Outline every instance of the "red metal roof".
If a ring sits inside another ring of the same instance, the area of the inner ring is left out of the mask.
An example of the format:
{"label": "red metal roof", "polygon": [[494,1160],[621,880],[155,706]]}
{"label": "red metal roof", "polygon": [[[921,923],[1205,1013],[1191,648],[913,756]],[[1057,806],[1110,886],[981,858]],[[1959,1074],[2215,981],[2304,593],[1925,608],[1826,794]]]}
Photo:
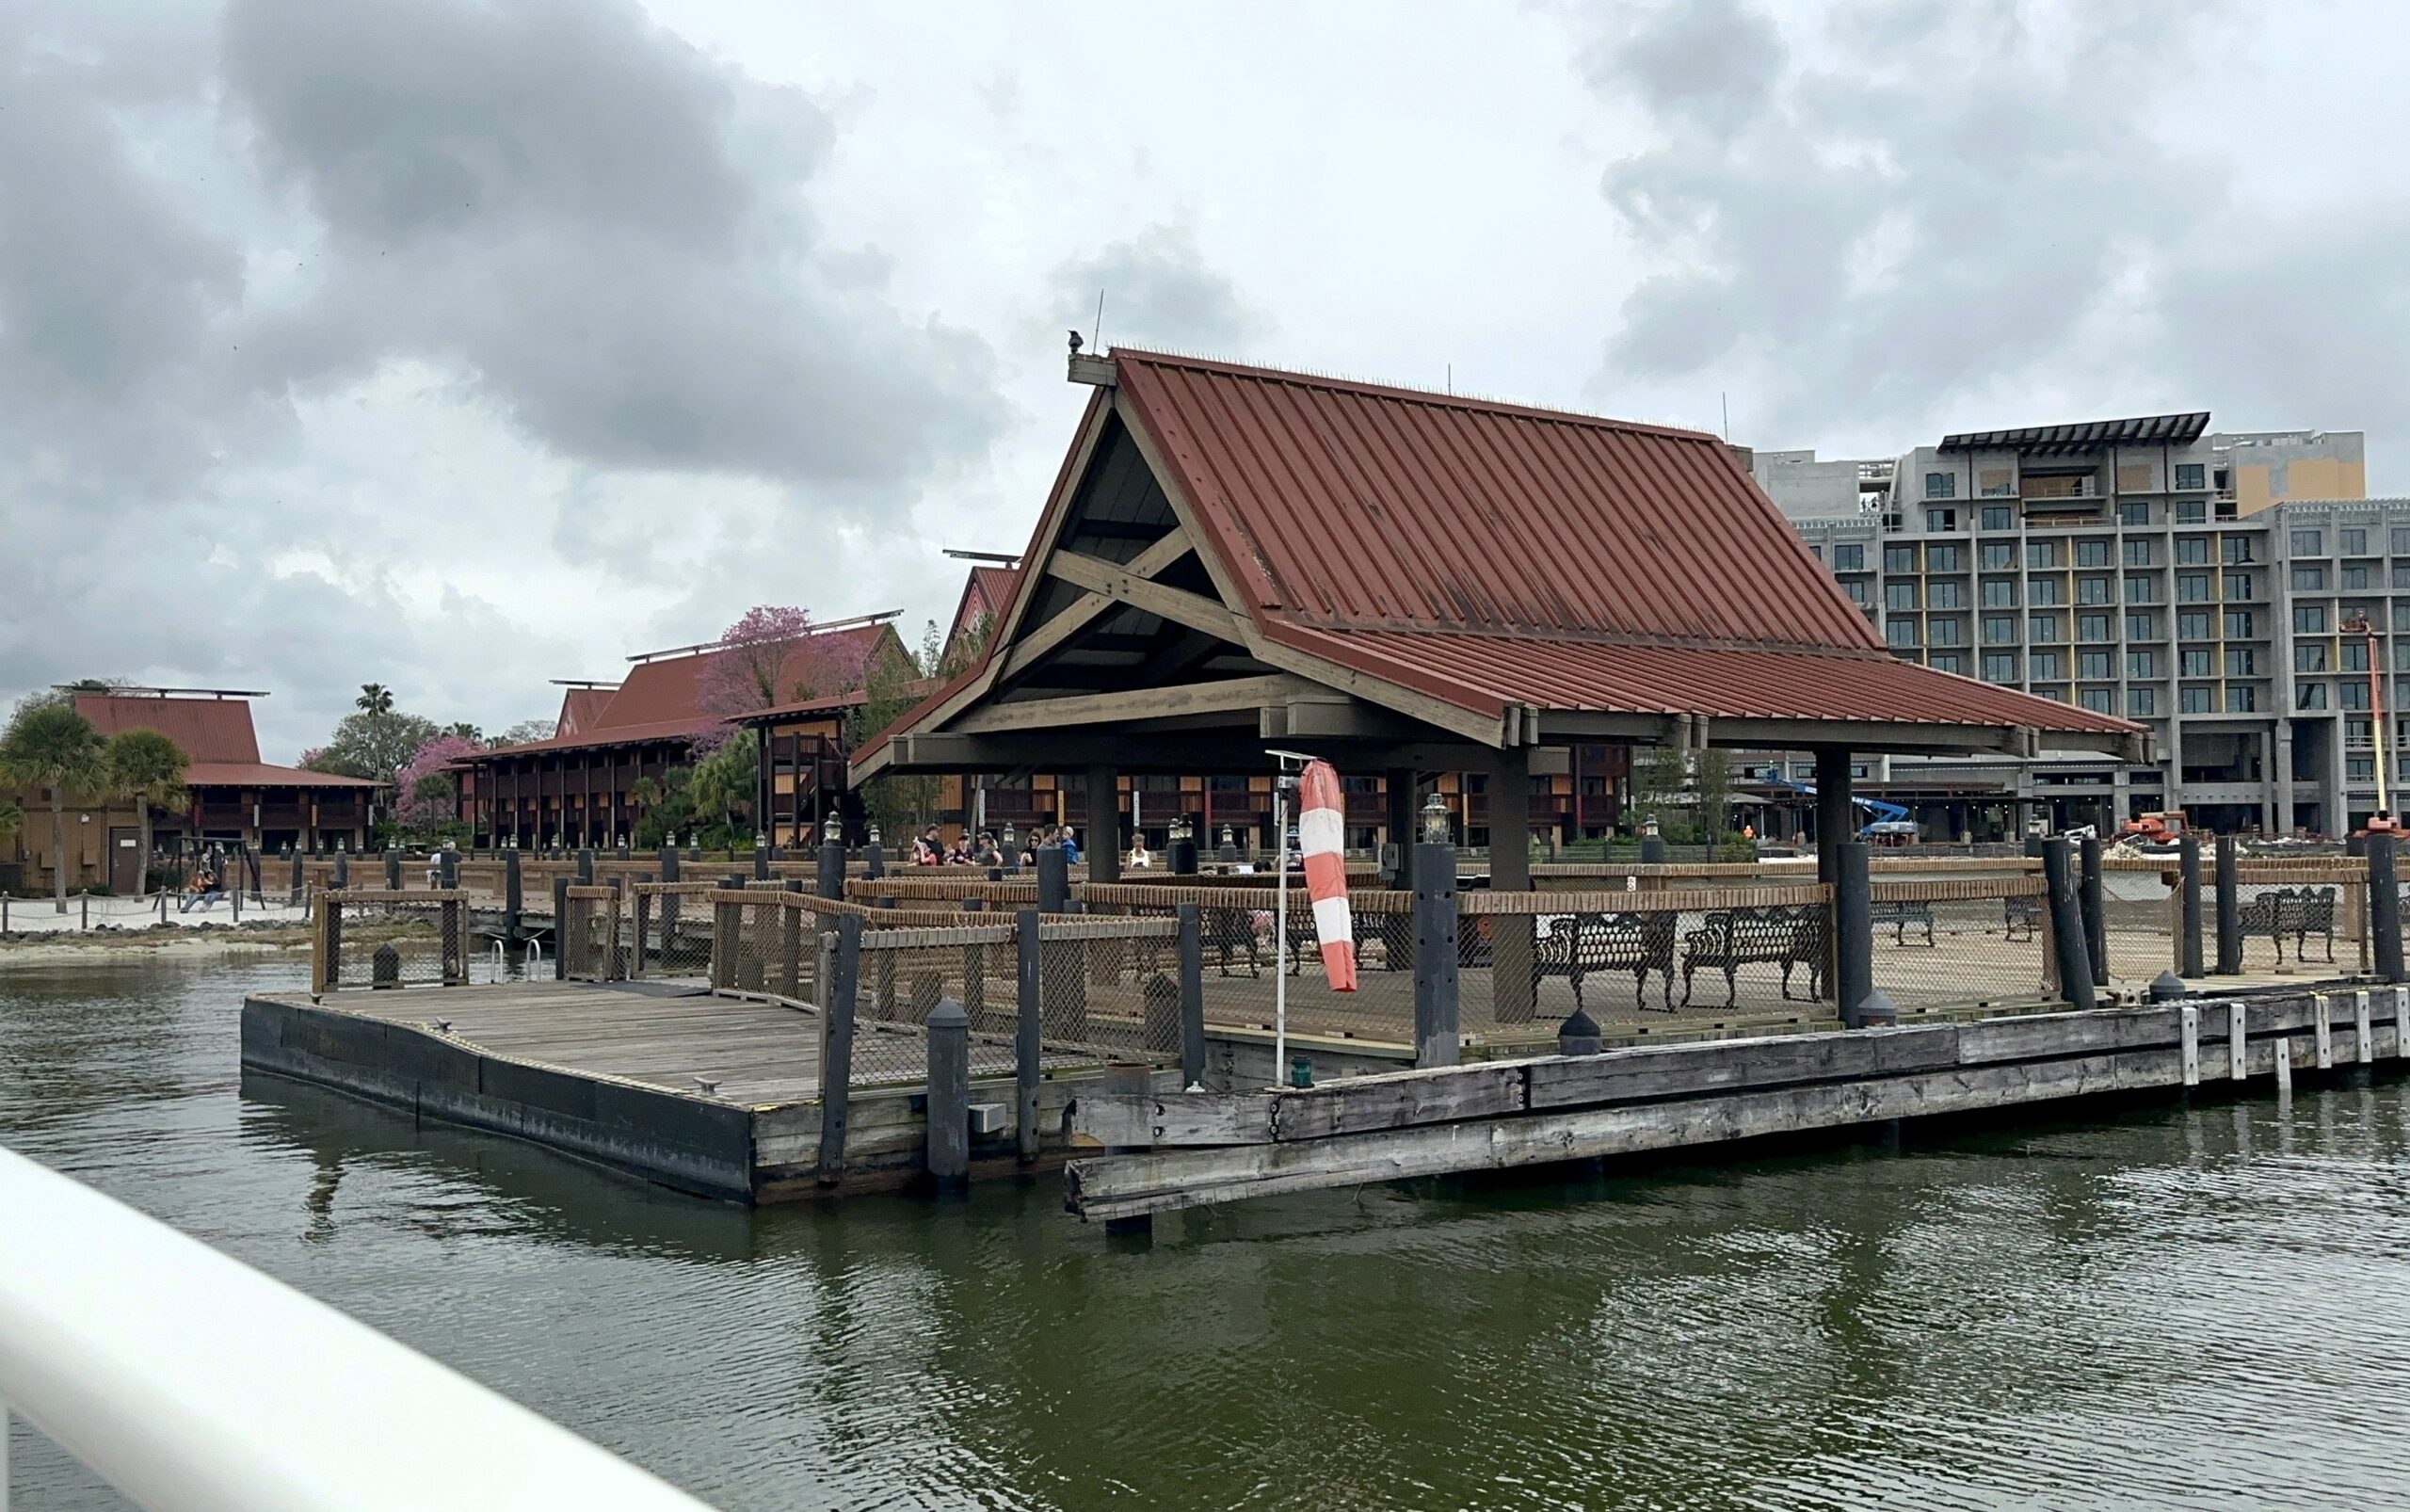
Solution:
{"label": "red metal roof", "polygon": [[192,763],[259,764],[260,756],[249,701],[242,699],[165,697],[112,694],[76,694],[73,707],[104,737],[137,729],[154,731],[175,742]]}
{"label": "red metal roof", "polygon": [[186,787],[251,787],[373,788],[380,785],[374,780],[302,769],[254,763],[195,763],[190,764],[185,780]]}
{"label": "red metal roof", "polygon": [[559,716],[556,722],[555,736],[570,736],[593,726],[598,722],[617,690],[612,686],[591,688],[574,687],[565,689]]}

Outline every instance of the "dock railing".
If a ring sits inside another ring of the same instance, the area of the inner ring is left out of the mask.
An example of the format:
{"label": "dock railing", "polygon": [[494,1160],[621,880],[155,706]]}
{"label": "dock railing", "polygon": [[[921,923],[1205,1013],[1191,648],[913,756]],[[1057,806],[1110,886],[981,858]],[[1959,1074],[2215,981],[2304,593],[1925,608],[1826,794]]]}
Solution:
{"label": "dock railing", "polygon": [[86,1186],[5,1150],[0,1153],[0,1509],[7,1508],[8,1419],[12,1412],[149,1512],[393,1512],[439,1506],[456,1512],[608,1507],[635,1512],[703,1512],[704,1504],[617,1456],[361,1323]]}
{"label": "dock railing", "polygon": [[328,891],[319,893],[313,901],[312,990],[316,993],[345,989],[460,985],[468,982],[468,897],[458,890]]}
{"label": "dock railing", "polygon": [[2014,872],[1986,877],[1925,880],[1877,877],[1871,882],[1871,973],[1873,986],[1903,1011],[1986,1004],[2036,1004],[2060,998],[2047,881],[2040,875]]}

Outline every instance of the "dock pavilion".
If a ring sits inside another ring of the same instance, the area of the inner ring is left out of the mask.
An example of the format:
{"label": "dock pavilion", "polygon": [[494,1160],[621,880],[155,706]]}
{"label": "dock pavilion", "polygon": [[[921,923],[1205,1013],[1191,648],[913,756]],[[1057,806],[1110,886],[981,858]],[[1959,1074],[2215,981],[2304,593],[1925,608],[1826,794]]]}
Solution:
{"label": "dock pavilion", "polygon": [[[1568,747],[1593,743],[1809,751],[1817,762],[1822,869],[1830,878],[1850,821],[1852,753],[1965,754],[2080,748],[2146,760],[2147,732],[2125,720],[1897,660],[1718,438],[1699,432],[1124,347],[1071,357],[1069,378],[1094,391],[980,660],[851,757],[854,784],[884,773],[1084,773],[1089,878],[1117,880],[1122,849],[1119,781],[1124,773],[1268,772],[1267,746],[1327,756],[1343,774],[1381,774],[1390,835],[1411,835],[1422,783],[1437,772],[1483,773],[1493,835],[1527,833],[1534,779],[1562,770]],[[1529,887],[1525,846],[1494,847],[1492,886]]]}

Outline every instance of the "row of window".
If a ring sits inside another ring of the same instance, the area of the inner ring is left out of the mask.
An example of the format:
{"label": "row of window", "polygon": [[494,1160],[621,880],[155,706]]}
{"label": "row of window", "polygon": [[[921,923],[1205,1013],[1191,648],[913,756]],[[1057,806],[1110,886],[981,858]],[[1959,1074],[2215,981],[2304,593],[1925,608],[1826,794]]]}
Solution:
{"label": "row of window", "polygon": [[[2297,527],[2290,532],[2290,555],[2297,557],[2313,557],[2325,555],[2323,531],[2318,528]],[[2370,555],[2370,531],[2364,527],[2340,527],[2338,531],[2338,554],[2344,556]],[[2410,526],[2390,526],[2388,542],[2390,554],[2398,556],[2410,555]]]}
{"label": "row of window", "polygon": [[[2174,491],[2192,491],[2208,488],[2207,467],[2202,463],[2177,463],[2174,469]],[[1924,497],[1928,500],[1952,499],[1957,496],[1957,474],[1950,472],[1929,472],[1924,475]],[[1986,474],[1985,487],[1981,491],[1986,495],[2011,494],[2016,485],[2003,474]]]}
{"label": "row of window", "polygon": [[[1909,579],[1888,581],[1884,586],[1884,606],[1890,611],[1967,608],[1966,585],[1946,579],[1923,583]],[[2222,584],[2210,573],[2177,573],[2175,597],[2178,603],[2250,603],[2257,599],[2257,582],[2247,571],[2227,571]],[[2073,603],[2080,605],[2108,605],[2120,602],[2111,576],[2077,577]],[[1979,589],[1982,608],[2012,608],[2019,605],[2019,587],[2016,579],[1984,579]],[[2031,606],[2050,607],[2067,603],[2062,579],[2034,577],[2024,586],[2024,602]],[[2124,603],[2156,603],[2161,599],[2159,582],[2150,576],[2128,575],[2123,585]],[[1847,596],[1862,606],[1869,603],[1867,585],[1861,580],[1843,584]]]}
{"label": "row of window", "polygon": [[[2256,639],[2259,631],[2255,609],[2228,607],[2219,615],[2208,610],[2179,610],[2176,616],[2176,637],[2180,641],[2209,641],[2215,623],[2227,640]],[[2367,670],[2369,651],[2365,641],[2354,636],[2341,640],[2338,652],[2331,652],[2327,642],[2301,643],[2295,650],[2297,671],[2330,671],[2330,657],[2338,654],[2340,670]],[[2326,604],[2303,604],[2293,607],[2292,629],[2300,635],[2331,635],[2332,617]],[[2157,610],[2134,609],[2124,615],[2125,638],[2129,641],[2161,640],[2161,617]],[[2066,617],[2053,612],[2036,612],[2024,618],[2031,640],[2043,643],[2065,641]],[[2018,640],[2018,616],[1987,614],[1982,616],[1981,638],[1987,644],[2011,644]],[[2112,639],[2113,617],[2106,613],[2079,613],[2073,619],[2078,642],[2106,642]],[[1887,630],[1895,645],[1916,646],[1917,621],[1895,618],[1887,621]],[[1936,644],[1956,644],[1960,622],[1947,618],[1928,621]],[[2393,629],[2410,632],[2410,600],[2393,604]],[[1914,603],[1892,607],[1915,608]],[[1933,608],[1952,607],[1936,602]]]}
{"label": "row of window", "polygon": [[[2374,563],[2345,563],[2333,575],[2336,587],[2343,590],[2370,590],[2379,586],[2378,568]],[[2328,588],[2330,574],[2325,564],[2295,562],[2290,569],[2291,587],[2297,591],[2320,591]],[[2410,589],[2410,559],[2390,564],[2389,586],[2396,589]]]}
{"label": "row of window", "polygon": [[[2055,570],[2070,565],[2061,546],[2072,545],[2072,566],[2081,569],[2106,568],[2112,564],[2112,540],[2087,538],[2068,542],[2053,539],[2026,541],[2024,555],[2026,568],[2033,571]],[[1966,571],[1961,548],[1956,543],[1924,543],[1922,571],[1930,574],[1947,574]],[[2219,538],[2218,559],[2229,567],[2256,562],[2256,536],[2231,535]],[[1918,544],[1897,543],[1884,547],[1884,571],[1888,576],[1911,575],[1919,572]],[[2015,541],[1981,542],[1977,561],[1983,571],[2014,571],[2017,559]],[[2208,565],[2211,560],[2211,544],[2209,537],[2182,537],[2174,541],[2177,565]],[[2159,566],[2154,537],[2125,539],[2120,555],[2127,567]],[[1832,548],[1832,567],[1837,573],[1865,571],[1864,543],[1840,543]],[[2410,562],[2396,565],[2398,578]]]}

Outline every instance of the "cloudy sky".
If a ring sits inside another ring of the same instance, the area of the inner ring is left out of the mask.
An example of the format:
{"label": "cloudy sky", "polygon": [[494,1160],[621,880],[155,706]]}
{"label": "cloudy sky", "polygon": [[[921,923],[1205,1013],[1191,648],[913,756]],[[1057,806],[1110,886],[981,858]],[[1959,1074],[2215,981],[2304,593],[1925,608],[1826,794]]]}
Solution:
{"label": "cloudy sky", "polygon": [[429,716],[496,727],[554,710],[547,677],[612,677],[627,652],[708,638],[752,603],[943,615],[960,583],[942,548],[1020,549],[1085,394],[1062,381],[1063,335],[1105,302],[1102,337],[1701,426],[1755,445],[1888,456],[1946,430],[2208,407],[2227,428],[2364,428],[2373,491],[2410,491],[2410,186],[2392,159],[2407,12],[2388,4],[1663,3],[1136,7],[597,0],[0,0],[0,699],[79,674],[273,690],[259,716],[271,760],[316,742],[365,680]]}

